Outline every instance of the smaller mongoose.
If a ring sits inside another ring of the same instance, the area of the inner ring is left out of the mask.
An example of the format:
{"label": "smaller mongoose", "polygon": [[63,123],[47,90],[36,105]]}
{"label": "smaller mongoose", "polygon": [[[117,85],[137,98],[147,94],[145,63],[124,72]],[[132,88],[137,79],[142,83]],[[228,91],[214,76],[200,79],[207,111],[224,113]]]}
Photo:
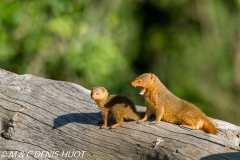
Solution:
{"label": "smaller mongoose", "polygon": [[151,73],[145,73],[136,78],[133,82],[131,82],[132,86],[136,87],[140,87],[141,90],[139,94],[143,95],[145,99],[146,106],[147,108],[144,117],[139,121],[146,121],[152,114],[156,114],[156,119],[153,123],[157,123],[161,120],[171,123],[181,125],[188,128],[193,129],[200,129],[206,132],[206,133],[217,134],[216,129],[214,125],[205,115],[202,111],[193,104],[190,103],[177,97],[168,90],[160,81],[157,76]]}
{"label": "smaller mongoose", "polygon": [[124,120],[139,120],[143,117],[138,113],[137,112],[135,106],[132,101],[128,98],[120,95],[112,95],[108,94],[107,90],[103,87],[93,87],[91,91],[91,97],[96,103],[98,105],[102,112],[103,120],[103,125],[99,128],[106,128],[109,115],[112,114],[114,117],[116,121],[116,124],[113,125],[109,128],[113,129],[118,127],[123,124]]}

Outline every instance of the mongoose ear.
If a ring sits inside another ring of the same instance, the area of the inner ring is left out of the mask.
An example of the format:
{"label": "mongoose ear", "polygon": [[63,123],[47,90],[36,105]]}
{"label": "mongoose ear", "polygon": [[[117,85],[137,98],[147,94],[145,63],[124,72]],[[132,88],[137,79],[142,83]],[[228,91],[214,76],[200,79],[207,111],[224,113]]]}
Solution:
{"label": "mongoose ear", "polygon": [[102,92],[106,91],[105,90],[105,88],[101,87]]}
{"label": "mongoose ear", "polygon": [[153,78],[153,74],[150,74],[150,80],[152,80],[153,82],[154,76]]}

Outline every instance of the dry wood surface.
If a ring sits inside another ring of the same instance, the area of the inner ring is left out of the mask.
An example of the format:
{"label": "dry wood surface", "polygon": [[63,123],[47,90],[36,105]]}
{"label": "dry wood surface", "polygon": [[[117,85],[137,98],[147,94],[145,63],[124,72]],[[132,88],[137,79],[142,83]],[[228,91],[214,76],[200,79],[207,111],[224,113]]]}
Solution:
{"label": "dry wood surface", "polygon": [[[116,129],[99,129],[99,122],[102,118],[101,113],[98,107],[90,97],[90,91],[77,84],[66,82],[47,79],[30,75],[19,75],[0,69],[0,125],[1,129],[0,146],[0,159],[94,159],[98,160],[119,159],[143,159],[147,160],[156,159],[187,159],[191,160],[195,159],[208,160],[240,160],[240,139],[238,134],[240,127],[220,120],[212,119],[216,126],[219,133],[217,136],[204,133],[200,131],[188,130],[179,126],[161,121],[160,123],[152,125],[148,123],[152,120],[138,124],[135,122],[124,122],[123,126]],[[145,111],[145,107],[137,106],[138,111]],[[114,120],[110,118],[108,126],[114,123]]]}

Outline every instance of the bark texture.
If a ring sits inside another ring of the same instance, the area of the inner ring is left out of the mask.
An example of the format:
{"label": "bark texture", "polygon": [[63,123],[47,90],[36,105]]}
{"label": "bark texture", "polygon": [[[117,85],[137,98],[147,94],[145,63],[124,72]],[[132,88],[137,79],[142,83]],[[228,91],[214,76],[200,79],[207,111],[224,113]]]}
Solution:
{"label": "bark texture", "polygon": [[[153,125],[149,125],[149,121],[144,123],[136,124],[136,122],[124,122],[123,126],[116,129],[99,129],[99,122],[102,118],[101,113],[98,107],[90,97],[90,91],[76,84],[37,77],[30,75],[19,75],[0,69],[0,125],[1,129],[0,146],[0,159],[17,159],[21,158],[28,159],[104,159],[144,159],[148,160],[153,159],[199,159],[204,160],[208,159],[225,160],[240,160],[240,139],[238,134],[240,127],[220,120],[213,119],[219,133],[215,136],[198,131],[188,130],[179,126],[164,122]],[[138,111],[145,111],[144,107],[137,106]],[[115,121],[110,119],[109,125]]]}

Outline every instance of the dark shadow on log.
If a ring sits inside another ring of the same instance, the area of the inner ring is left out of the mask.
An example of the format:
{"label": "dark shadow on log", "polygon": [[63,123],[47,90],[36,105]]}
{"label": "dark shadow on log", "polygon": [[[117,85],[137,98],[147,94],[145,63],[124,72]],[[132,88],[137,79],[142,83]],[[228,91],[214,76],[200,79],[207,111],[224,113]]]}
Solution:
{"label": "dark shadow on log", "polygon": [[[65,125],[69,123],[79,123],[93,125],[100,126],[102,120],[102,116],[101,112],[96,112],[98,113],[72,113],[59,116],[58,117],[54,119],[53,126],[52,130],[53,129],[56,129]],[[111,125],[115,123],[115,122],[112,116],[109,116],[108,123],[108,125]]]}
{"label": "dark shadow on log", "polygon": [[140,159],[143,160],[170,160],[170,158],[166,155],[161,155],[157,154],[155,155],[142,155],[144,156]]}
{"label": "dark shadow on log", "polygon": [[215,154],[201,158],[200,160],[216,160],[221,159],[236,160],[240,160],[240,152],[232,152],[228,153],[225,153]]}

